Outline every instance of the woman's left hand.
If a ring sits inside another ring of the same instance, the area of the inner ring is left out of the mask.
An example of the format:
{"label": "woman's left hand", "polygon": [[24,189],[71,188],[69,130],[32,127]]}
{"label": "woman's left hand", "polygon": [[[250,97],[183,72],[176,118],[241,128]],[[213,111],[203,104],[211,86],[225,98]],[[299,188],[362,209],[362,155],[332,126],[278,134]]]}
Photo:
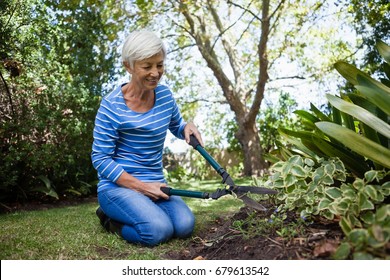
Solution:
{"label": "woman's left hand", "polygon": [[184,129],[184,136],[187,143],[191,142],[190,141],[190,135],[194,135],[199,142],[202,147],[204,147],[203,141],[200,133],[195,125],[191,122],[188,122]]}

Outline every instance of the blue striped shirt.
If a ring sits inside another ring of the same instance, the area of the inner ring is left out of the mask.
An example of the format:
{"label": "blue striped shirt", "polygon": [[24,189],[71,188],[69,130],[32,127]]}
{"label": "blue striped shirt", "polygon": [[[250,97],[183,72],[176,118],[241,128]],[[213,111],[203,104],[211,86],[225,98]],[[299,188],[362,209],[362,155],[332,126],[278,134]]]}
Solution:
{"label": "blue striped shirt", "polygon": [[144,182],[165,182],[163,174],[162,156],[164,144],[168,128],[177,138],[184,139],[183,131],[186,124],[183,120],[179,110],[171,92],[167,86],[159,85],[155,90],[155,102],[153,108],[144,113],[135,112],[128,108],[125,102],[120,86],[103,98],[96,116],[93,134],[94,138],[91,157],[93,166],[98,172],[99,183],[98,184],[98,191],[110,187],[117,186],[115,183],[124,171]]}

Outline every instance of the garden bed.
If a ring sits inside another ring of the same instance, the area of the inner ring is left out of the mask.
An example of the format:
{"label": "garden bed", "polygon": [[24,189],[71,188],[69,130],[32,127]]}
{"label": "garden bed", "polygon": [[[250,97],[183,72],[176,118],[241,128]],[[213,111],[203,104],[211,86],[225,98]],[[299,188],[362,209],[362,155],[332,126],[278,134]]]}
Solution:
{"label": "garden bed", "polygon": [[[300,232],[290,232],[291,236],[281,237],[281,228],[275,228],[266,234],[262,234],[260,229],[257,235],[251,236],[246,236],[242,230],[237,230],[235,224],[238,221],[242,221],[246,219],[251,215],[251,219],[268,220],[271,213],[263,212],[258,212],[254,215],[253,211],[246,208],[241,208],[239,212],[230,217],[223,219],[216,219],[212,225],[206,230],[193,238],[193,240],[188,247],[178,252],[171,252],[167,254],[166,259],[196,259],[219,260],[260,260],[315,259],[329,259],[340,243],[343,235],[341,230],[337,222],[331,222],[324,220],[319,220],[300,227]],[[284,222],[286,225],[294,222],[296,218],[294,214],[290,214]]]}

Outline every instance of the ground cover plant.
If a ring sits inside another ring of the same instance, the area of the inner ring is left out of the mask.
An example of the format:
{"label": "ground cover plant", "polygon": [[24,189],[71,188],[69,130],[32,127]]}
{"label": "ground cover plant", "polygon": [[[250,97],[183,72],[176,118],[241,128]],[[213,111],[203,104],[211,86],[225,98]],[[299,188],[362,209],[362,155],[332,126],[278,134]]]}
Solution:
{"label": "ground cover plant", "polygon": [[303,219],[321,216],[331,221],[337,221],[346,237],[333,257],[342,259],[349,258],[359,259],[388,258],[390,235],[390,206],[388,205],[390,192],[390,104],[390,65],[390,47],[380,40],[376,46],[384,61],[382,68],[384,73],[380,82],[350,64],[343,62],[336,63],[334,68],[354,86],[355,90],[348,93],[341,93],[339,97],[332,95],[326,95],[330,105],[328,113],[323,113],[312,105],[310,112],[301,110],[296,112],[302,119],[304,128],[299,131],[280,129],[289,145],[280,147],[278,156],[281,161],[276,160],[271,169],[272,175],[266,185],[281,190],[276,199],[279,200],[279,210],[293,210],[298,212]]}

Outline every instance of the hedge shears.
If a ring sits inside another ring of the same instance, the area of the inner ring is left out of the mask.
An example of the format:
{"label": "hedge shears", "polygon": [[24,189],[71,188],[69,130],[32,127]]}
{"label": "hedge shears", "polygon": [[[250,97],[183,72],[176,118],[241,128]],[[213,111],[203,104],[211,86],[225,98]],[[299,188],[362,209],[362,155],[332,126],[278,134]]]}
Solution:
{"label": "hedge shears", "polygon": [[277,192],[268,188],[251,186],[237,186],[226,170],[220,166],[210,154],[201,146],[199,142],[195,137],[196,136],[191,135],[189,144],[203,156],[207,161],[217,172],[222,178],[222,183],[226,186],[223,188],[219,188],[213,193],[185,190],[175,189],[168,187],[161,187],[162,191],[169,196],[174,195],[186,197],[206,199],[218,199],[223,196],[227,195],[231,195],[235,196],[240,199],[248,206],[255,209],[262,211],[268,211],[265,207],[251,198],[247,196],[248,193],[259,194],[276,194]]}

